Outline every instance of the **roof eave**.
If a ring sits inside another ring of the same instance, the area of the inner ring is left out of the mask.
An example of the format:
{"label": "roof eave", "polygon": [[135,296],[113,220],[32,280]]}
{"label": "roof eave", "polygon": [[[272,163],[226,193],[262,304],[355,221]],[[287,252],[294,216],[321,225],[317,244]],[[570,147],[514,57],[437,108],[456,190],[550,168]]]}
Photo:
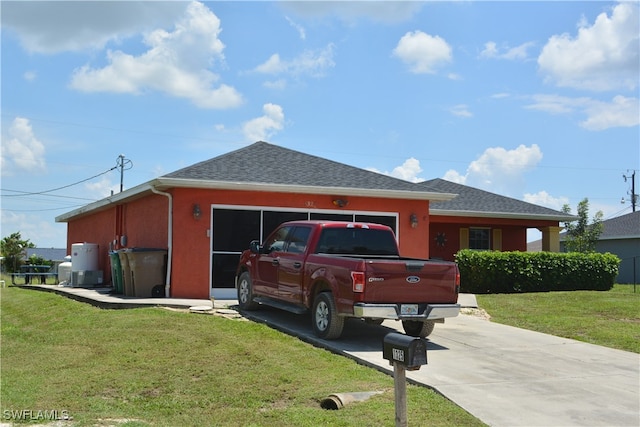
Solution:
{"label": "roof eave", "polygon": [[343,196],[353,196],[376,197],[396,199],[425,200],[438,201],[449,201],[456,197],[457,194],[433,192],[398,190],[370,189],[362,188],[314,186],[279,184],[252,182],[217,181],[177,178],[159,178],[154,181],[154,186],[156,189],[163,190],[171,188],[189,188],[212,189],[235,190],[290,193],[319,194],[333,194]]}
{"label": "roof eave", "polygon": [[125,201],[135,199],[152,190],[152,185],[150,181],[119,193],[112,195],[69,212],[60,215],[55,218],[55,222],[67,222],[71,219],[89,213],[101,210],[111,205]]}
{"label": "roof eave", "polygon": [[430,208],[430,216],[444,216],[465,217],[488,218],[515,219],[538,220],[561,221],[573,221],[577,219],[577,217],[572,215],[561,215],[526,213],[493,212],[479,211],[448,210]]}
{"label": "roof eave", "polygon": [[377,197],[393,199],[427,200],[436,201],[448,201],[457,196],[456,194],[415,191],[370,189],[339,187],[328,187],[272,184],[249,182],[210,181],[193,179],[167,178],[160,177],[148,182],[89,204],[54,218],[56,222],[67,222],[71,219],[82,215],[101,210],[111,205],[138,198],[154,189],[163,190],[174,188],[187,188],[254,191],[292,193],[319,194],[333,194],[337,196],[344,196]]}

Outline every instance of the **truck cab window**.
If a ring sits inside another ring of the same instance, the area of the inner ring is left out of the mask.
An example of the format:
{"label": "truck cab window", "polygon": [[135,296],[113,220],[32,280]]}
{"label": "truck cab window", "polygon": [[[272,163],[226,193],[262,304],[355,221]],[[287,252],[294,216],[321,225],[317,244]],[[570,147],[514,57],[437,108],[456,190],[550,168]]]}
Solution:
{"label": "truck cab window", "polygon": [[285,247],[286,239],[292,227],[283,227],[278,230],[271,236],[267,240],[264,245],[264,253],[271,253],[277,251],[284,251]]}
{"label": "truck cab window", "polygon": [[308,240],[312,228],[306,227],[296,227],[291,234],[291,235],[287,249],[287,252],[294,253],[303,253],[305,252]]}

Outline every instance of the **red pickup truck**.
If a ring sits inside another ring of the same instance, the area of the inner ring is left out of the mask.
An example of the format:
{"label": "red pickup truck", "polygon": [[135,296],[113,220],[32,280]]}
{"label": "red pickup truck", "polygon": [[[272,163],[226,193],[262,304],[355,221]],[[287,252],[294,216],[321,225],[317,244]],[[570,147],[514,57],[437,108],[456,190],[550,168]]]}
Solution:
{"label": "red pickup truck", "polygon": [[255,239],[241,256],[236,274],[236,286],[240,310],[252,310],[263,304],[300,314],[311,312],[312,327],[318,338],[335,339],[341,337],[346,317],[360,318],[379,325],[385,319],[401,320],[407,335],[425,337],[432,332],[435,322],[443,322],[444,318],[457,316],[460,307],[457,303],[460,280],[457,265],[452,262],[406,258],[400,257],[396,238],[391,228],[379,224],[324,221],[294,221],[281,224],[261,245]]}

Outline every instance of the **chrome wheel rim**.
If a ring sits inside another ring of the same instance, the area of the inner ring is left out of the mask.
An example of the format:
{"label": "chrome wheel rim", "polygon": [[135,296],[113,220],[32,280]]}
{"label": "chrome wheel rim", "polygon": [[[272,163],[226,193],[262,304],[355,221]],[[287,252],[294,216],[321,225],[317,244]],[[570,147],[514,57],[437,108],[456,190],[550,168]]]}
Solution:
{"label": "chrome wheel rim", "polygon": [[249,288],[248,284],[246,280],[244,280],[240,283],[239,290],[239,296],[240,302],[244,304],[248,301],[249,289]]}
{"label": "chrome wheel rim", "polygon": [[327,327],[329,322],[328,317],[329,319],[329,310],[327,305],[324,301],[317,304],[315,316],[317,329],[323,332]]}

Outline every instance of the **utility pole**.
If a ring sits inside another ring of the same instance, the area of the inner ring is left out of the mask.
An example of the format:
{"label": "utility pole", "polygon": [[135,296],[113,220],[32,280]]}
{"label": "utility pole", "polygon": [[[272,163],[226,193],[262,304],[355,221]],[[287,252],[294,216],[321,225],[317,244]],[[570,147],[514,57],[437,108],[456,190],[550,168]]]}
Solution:
{"label": "utility pole", "polygon": [[124,170],[128,170],[132,168],[132,164],[131,160],[125,158],[124,154],[120,154],[117,159],[117,163],[116,167],[120,169],[120,192],[124,191],[123,190],[123,186]]}
{"label": "utility pole", "polygon": [[[638,196],[635,192],[635,170],[632,170],[632,172],[630,176],[623,174],[623,178],[626,183],[627,179],[631,179],[631,192],[627,194],[631,194],[632,213],[636,211],[636,205]],[[625,201],[624,198],[623,196],[622,203],[626,202]],[[629,170],[627,170],[628,174]]]}

